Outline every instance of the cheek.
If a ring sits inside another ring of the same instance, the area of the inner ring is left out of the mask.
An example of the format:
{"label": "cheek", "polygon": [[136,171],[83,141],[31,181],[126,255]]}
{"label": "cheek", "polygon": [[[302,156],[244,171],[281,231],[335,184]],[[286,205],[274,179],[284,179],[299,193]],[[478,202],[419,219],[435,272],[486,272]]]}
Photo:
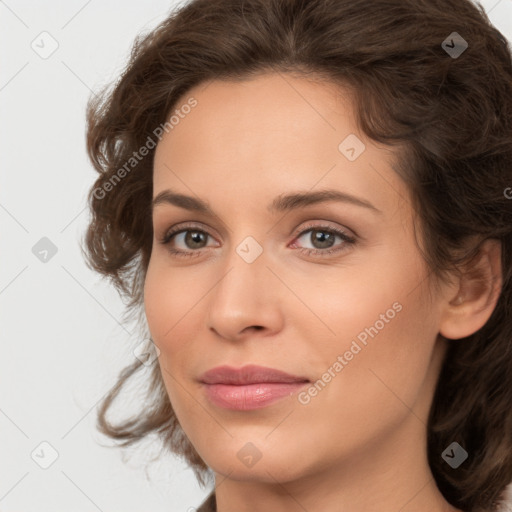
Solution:
{"label": "cheek", "polygon": [[[310,406],[320,415],[325,406],[335,415],[340,414],[339,419],[348,428],[359,423],[346,422],[348,417],[372,422],[372,416],[408,412],[405,404],[414,405],[429,370],[437,333],[435,311],[430,309],[426,300],[426,271],[421,259],[411,259],[397,253],[385,261],[395,261],[393,266],[386,265],[385,271],[376,263],[348,272],[340,272],[340,278],[331,279],[321,288],[311,288],[306,296],[308,305],[317,313],[321,323],[310,314],[311,322],[301,321],[304,328],[301,339],[309,341],[308,366],[316,370],[316,377],[320,380],[306,409]],[[344,404],[341,409],[336,406],[340,401]]]}
{"label": "cheek", "polygon": [[[425,290],[419,287],[411,293],[414,287],[408,283],[388,280],[387,286],[379,289],[352,288],[352,293],[342,295],[339,304],[346,306],[328,319],[338,336],[323,336],[320,342],[321,352],[312,353],[310,359],[318,370],[318,381],[308,390],[313,396],[304,396],[304,413],[313,418],[318,437],[336,435],[344,449],[357,446],[365,439],[375,439],[394,428],[412,414],[411,409],[426,424],[426,411],[423,407],[424,386],[431,368],[431,362],[437,334],[434,316],[425,305]],[[333,434],[333,424],[339,433]]]}
{"label": "cheek", "polygon": [[165,257],[159,256],[151,260],[146,275],[144,290],[144,303],[146,318],[152,338],[164,355],[179,350],[182,345],[189,344],[195,337],[193,331],[199,328],[201,311],[204,306],[205,293],[210,289],[213,283],[209,285],[205,281],[206,276],[197,274],[189,269],[172,268],[166,264]]}
{"label": "cheek", "polygon": [[425,292],[418,285],[425,276],[425,269],[420,260],[406,257],[398,251],[392,252],[386,248],[378,257],[354,259],[350,266],[318,270],[315,276],[303,273],[300,277],[289,275],[288,282],[294,282],[294,289],[308,308],[298,302],[294,297],[290,296],[291,307],[283,303],[283,314],[288,316],[291,324],[299,324],[303,329],[300,339],[307,343],[314,357],[318,356],[325,366],[327,362],[325,356],[334,361],[338,355],[350,350],[352,342],[356,340],[362,349],[354,359],[364,360],[363,352],[367,353],[370,347],[398,350],[410,333],[415,331],[416,324],[423,319],[425,306],[422,302],[422,296]]}
{"label": "cheek", "polygon": [[182,388],[176,384],[176,377],[181,383],[183,376],[178,374],[175,368],[191,368],[183,358],[188,356],[190,351],[181,349],[192,346],[195,335],[191,333],[191,318],[198,314],[200,295],[196,294],[192,288],[194,282],[186,272],[180,272],[178,268],[170,269],[158,258],[151,260],[146,275],[144,290],[144,301],[145,313],[151,337],[160,350],[160,355],[158,359],[162,376],[169,398],[178,417],[183,418],[182,408],[186,406],[188,394],[184,397]]}
{"label": "cheek", "polygon": [[149,329],[153,340],[160,350],[158,361],[164,385],[175,415],[188,438],[200,446],[204,435],[204,426],[210,418],[203,407],[198,406],[197,386],[192,384],[192,379],[197,378],[197,368],[198,360],[202,360],[206,352],[204,344],[205,336],[205,319],[207,299],[205,295],[216,282],[215,276],[209,281],[210,275],[200,274],[189,267],[181,269],[176,266],[170,268],[165,261],[165,257],[159,256],[151,261],[147,271],[144,289],[145,312]]}
{"label": "cheek", "polygon": [[[390,323],[375,335],[368,337],[367,345],[360,344],[361,350],[342,371],[326,399],[323,410],[331,410],[333,424],[343,425],[343,441],[347,448],[357,445],[362,439],[373,440],[386,437],[387,433],[399,431],[401,424],[410,421],[420,428],[427,423],[429,410],[427,400],[433,390],[429,389],[427,383],[433,381],[429,376],[435,337],[428,325],[419,318],[412,304],[407,304]],[[322,431],[323,427],[320,422],[317,427]]]}

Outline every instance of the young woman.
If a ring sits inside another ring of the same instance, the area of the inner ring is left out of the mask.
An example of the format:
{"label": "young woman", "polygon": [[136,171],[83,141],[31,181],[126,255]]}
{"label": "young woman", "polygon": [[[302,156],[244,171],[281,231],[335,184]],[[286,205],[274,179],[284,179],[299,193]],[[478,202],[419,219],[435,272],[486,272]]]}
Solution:
{"label": "young woman", "polygon": [[[186,459],[202,484],[212,475],[216,486],[199,511],[397,512],[490,511],[504,502],[512,474],[512,61],[506,39],[491,25],[482,7],[467,0],[194,0],[173,13],[153,31],[136,39],[129,64],[114,87],[89,100],[87,150],[99,175],[89,194],[92,219],[84,240],[88,265],[110,278],[127,301],[127,314],[139,313],[147,323],[148,346],[123,373],[99,411],[99,426],[104,433],[129,445],[157,432],[166,448]],[[131,375],[148,365],[152,369],[148,397],[137,416],[115,425],[106,419],[108,409]]]}

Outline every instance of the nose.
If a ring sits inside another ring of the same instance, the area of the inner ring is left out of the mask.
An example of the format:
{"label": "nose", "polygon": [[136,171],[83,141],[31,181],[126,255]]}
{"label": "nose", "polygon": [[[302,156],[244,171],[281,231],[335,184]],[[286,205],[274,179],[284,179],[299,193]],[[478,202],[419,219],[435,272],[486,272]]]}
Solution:
{"label": "nose", "polygon": [[237,341],[247,337],[253,337],[257,332],[259,336],[267,336],[278,331],[281,327],[283,322],[282,311],[279,306],[283,299],[280,295],[283,286],[275,274],[277,270],[268,268],[269,262],[263,251],[254,261],[249,263],[245,260],[233,249],[232,253],[224,262],[222,276],[209,294],[208,327],[219,336],[228,340]]}

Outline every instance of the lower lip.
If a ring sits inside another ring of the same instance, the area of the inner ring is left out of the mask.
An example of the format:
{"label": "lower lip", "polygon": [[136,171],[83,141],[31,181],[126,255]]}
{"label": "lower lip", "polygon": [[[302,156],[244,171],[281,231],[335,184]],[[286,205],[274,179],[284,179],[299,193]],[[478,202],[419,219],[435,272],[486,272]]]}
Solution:
{"label": "lower lip", "polygon": [[220,407],[236,410],[251,410],[265,407],[287,396],[291,395],[299,389],[310,383],[308,382],[295,382],[291,383],[257,383],[245,385],[211,384],[204,384],[206,393],[211,402]]}

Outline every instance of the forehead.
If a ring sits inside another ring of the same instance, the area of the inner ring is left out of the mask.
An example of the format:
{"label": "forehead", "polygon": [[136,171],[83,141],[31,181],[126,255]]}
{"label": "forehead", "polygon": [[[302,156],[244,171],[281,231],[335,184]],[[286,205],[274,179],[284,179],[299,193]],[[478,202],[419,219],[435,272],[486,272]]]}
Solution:
{"label": "forehead", "polygon": [[[168,188],[190,195],[191,191],[198,196],[212,198],[212,203],[229,200],[243,207],[254,203],[255,194],[261,197],[265,205],[278,193],[287,190],[310,190],[314,188],[336,188],[349,193],[370,197],[379,209],[393,208],[397,200],[397,189],[404,187],[391,168],[394,155],[389,148],[375,144],[358,131],[351,97],[348,90],[327,82],[273,72],[245,81],[212,81],[195,87],[182,96],[173,110],[179,120],[162,138],[156,148],[153,179],[154,187],[153,196]],[[346,157],[347,145],[355,147],[357,159],[353,160]],[[179,110],[192,99],[196,102],[194,108]]]}
{"label": "forehead", "polygon": [[[283,146],[284,140],[313,144],[330,132],[332,136],[324,143],[334,142],[345,131],[354,129],[353,109],[348,90],[343,90],[328,82],[308,79],[284,73],[268,73],[243,81],[215,80],[196,86],[183,95],[176,103],[173,112],[178,113],[193,97],[197,104],[164,134],[156,154],[165,149],[178,149],[184,143],[193,140],[205,150],[225,153],[227,148],[231,149],[230,154],[238,150],[265,157],[261,149],[286,150],[289,144]],[[301,155],[301,145],[295,147],[296,155]],[[239,148],[233,143],[244,144]]]}

